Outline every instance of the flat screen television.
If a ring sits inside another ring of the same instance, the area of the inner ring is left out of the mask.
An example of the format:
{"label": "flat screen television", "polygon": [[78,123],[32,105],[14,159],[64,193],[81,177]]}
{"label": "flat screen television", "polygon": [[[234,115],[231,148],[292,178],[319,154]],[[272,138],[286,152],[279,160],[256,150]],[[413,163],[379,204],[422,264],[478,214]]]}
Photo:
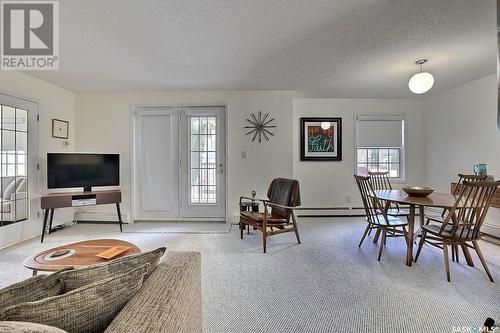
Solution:
{"label": "flat screen television", "polygon": [[83,187],[86,192],[92,190],[92,187],[99,186],[119,186],[119,154],[74,153],[47,153],[47,171],[48,189],[54,189]]}

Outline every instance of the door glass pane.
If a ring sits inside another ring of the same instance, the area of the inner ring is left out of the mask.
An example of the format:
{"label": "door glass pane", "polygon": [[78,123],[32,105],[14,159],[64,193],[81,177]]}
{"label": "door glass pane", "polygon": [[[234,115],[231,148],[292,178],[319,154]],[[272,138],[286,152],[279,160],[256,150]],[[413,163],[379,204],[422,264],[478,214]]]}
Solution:
{"label": "door glass pane", "polygon": [[199,136],[197,135],[191,135],[191,151],[198,151],[199,149]]}
{"label": "door glass pane", "polygon": [[2,106],[2,129],[16,130],[15,129],[15,108],[7,106],[3,105],[5,106]]}
{"label": "door glass pane", "polygon": [[1,116],[0,120],[0,186],[1,193],[5,193],[8,188],[10,195],[1,197],[0,204],[0,226],[7,225],[30,218],[29,216],[28,179],[28,111],[4,105],[0,105]]}
{"label": "door glass pane", "polygon": [[28,116],[27,111],[22,109],[16,109],[16,124],[15,128],[17,132],[18,131],[27,132],[28,127],[27,129]]}
{"label": "door glass pane", "polygon": [[195,116],[190,118],[190,131],[189,136],[191,141],[190,150],[190,182],[189,187],[191,191],[190,196],[190,203],[195,204],[216,203],[216,169],[217,165],[216,156],[216,117],[199,117]]}

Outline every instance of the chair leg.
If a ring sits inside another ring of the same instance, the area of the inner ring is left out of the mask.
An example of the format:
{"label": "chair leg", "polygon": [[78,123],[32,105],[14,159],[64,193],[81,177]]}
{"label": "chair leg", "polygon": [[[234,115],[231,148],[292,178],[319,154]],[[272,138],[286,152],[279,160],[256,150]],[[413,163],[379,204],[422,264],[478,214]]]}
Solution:
{"label": "chair leg", "polygon": [[478,241],[472,241],[474,248],[485,270],[485,271],[489,278],[491,282],[494,282],[492,275],[490,272],[485,260],[485,259],[481,251],[477,242]]}
{"label": "chair leg", "polygon": [[402,227],[406,243],[407,245],[408,243],[408,236],[406,228],[404,226]]}
{"label": "chair leg", "polygon": [[382,254],[383,249],[386,239],[386,229],[384,228],[382,232],[382,237],[380,246],[379,251],[378,258],[378,260],[379,262]]}
{"label": "chair leg", "polygon": [[450,270],[448,252],[448,244],[445,242],[443,242],[443,250],[444,260],[446,272],[447,277],[447,281],[450,282]]}
{"label": "chair leg", "polygon": [[451,246],[451,253],[452,259],[451,259],[454,263],[455,261],[455,247],[453,243]]}
{"label": "chair leg", "polygon": [[417,262],[417,260],[424,244],[425,242],[426,233],[428,233],[424,230],[423,229],[421,236],[421,238],[418,249],[417,250],[414,261]]}
{"label": "chair leg", "polygon": [[265,230],[264,229],[262,233],[263,237],[263,253],[266,253],[266,239],[267,239]]}
{"label": "chair leg", "polygon": [[292,215],[293,228],[294,228],[295,233],[298,244],[301,244],[301,242],[300,238],[296,221],[295,215],[292,210],[291,216]]}
{"label": "chair leg", "polygon": [[370,224],[367,224],[367,225],[364,232],[362,237],[359,243],[358,247],[360,247],[362,244],[367,234],[371,231]]}
{"label": "chair leg", "polygon": [[460,254],[458,244],[455,244],[455,259],[458,264],[459,262],[459,258]]}
{"label": "chair leg", "polygon": [[240,239],[243,239],[243,233],[245,226],[245,224],[243,224],[241,218],[240,220]]}

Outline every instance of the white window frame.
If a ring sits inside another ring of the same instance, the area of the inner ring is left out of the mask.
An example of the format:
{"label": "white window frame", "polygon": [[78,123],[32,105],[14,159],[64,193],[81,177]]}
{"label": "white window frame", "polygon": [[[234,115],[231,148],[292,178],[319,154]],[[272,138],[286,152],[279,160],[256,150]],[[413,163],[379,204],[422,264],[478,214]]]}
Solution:
{"label": "white window frame", "polygon": [[[406,115],[391,115],[369,114],[359,113],[354,115],[354,174],[357,174],[358,160],[358,118],[360,116],[364,116],[376,118],[380,120],[403,120],[402,139],[403,143],[402,147],[371,147],[377,149],[383,149],[400,148],[400,172],[398,178],[390,178],[392,183],[405,183],[407,179],[406,168],[407,132],[408,120]],[[368,147],[362,147],[364,148],[371,149]]]}

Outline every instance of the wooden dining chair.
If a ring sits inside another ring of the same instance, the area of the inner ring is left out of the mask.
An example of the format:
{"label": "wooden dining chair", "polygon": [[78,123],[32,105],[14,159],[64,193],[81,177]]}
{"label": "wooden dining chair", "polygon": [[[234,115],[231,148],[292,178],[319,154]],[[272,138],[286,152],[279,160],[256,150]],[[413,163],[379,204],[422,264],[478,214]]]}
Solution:
{"label": "wooden dining chair", "polygon": [[[463,174],[458,174],[458,181],[454,185],[451,190],[451,194],[455,195],[459,195],[462,185],[464,181],[475,182],[484,181],[487,177],[487,175]],[[438,224],[442,224],[446,216],[448,209],[444,208],[442,211],[441,216],[426,216],[426,220],[425,224],[435,223]],[[460,253],[457,245],[456,244],[453,246],[451,246],[451,253],[452,261],[460,262]]]}
{"label": "wooden dining chair", "polygon": [[[267,191],[268,200],[251,198],[242,196],[240,198],[240,236],[243,240],[243,232],[246,226],[252,226],[253,228],[262,232],[263,252],[266,253],[266,241],[267,237],[289,232],[295,233],[298,244],[301,243],[294,212],[294,208],[300,205],[300,194],[299,183],[297,180],[281,178],[277,178],[272,181]],[[263,212],[246,211],[241,208],[244,201],[248,201],[252,202],[259,201],[263,203],[264,207]]]}
{"label": "wooden dining chair", "polygon": [[[370,182],[372,186],[373,190],[393,190],[390,180],[389,175],[389,171],[379,172],[368,171],[368,175],[370,176]],[[392,216],[409,216],[409,208],[405,207],[401,207],[400,205],[396,204],[391,204],[387,211],[387,215]]]}
{"label": "wooden dining chair", "polygon": [[[459,180],[458,178],[457,184],[456,182],[452,188],[451,193],[451,194],[455,195],[459,195],[462,186],[464,181],[473,182],[477,182],[484,181],[487,177],[487,175],[480,175],[458,174]],[[426,224],[429,224],[431,222],[435,222],[440,224],[444,222],[443,221],[445,217],[448,210],[449,209],[443,209],[441,216],[441,218],[433,217],[427,217],[426,220]]]}
{"label": "wooden dining chair", "polygon": [[480,230],[485,218],[496,189],[500,186],[500,181],[493,182],[479,181],[463,181],[462,185],[456,201],[453,207],[448,211],[446,216],[441,225],[431,224],[423,225],[420,243],[415,258],[416,262],[424,244],[428,238],[438,243],[428,242],[426,243],[439,247],[443,249],[444,258],[447,280],[450,281],[450,270],[448,256],[448,246],[460,245],[462,248],[467,247],[475,250],[491,282],[495,282],[489,270],[484,257],[478,245],[478,241],[481,237]]}
{"label": "wooden dining chair", "polygon": [[383,248],[386,244],[386,238],[391,237],[405,237],[405,240],[408,241],[406,227],[408,224],[408,220],[403,220],[397,217],[386,215],[382,206],[374,191],[370,177],[354,175],[354,177],[358,186],[365,211],[367,225],[358,246],[360,247],[368,233],[373,229],[380,230],[382,235],[382,238],[377,259],[380,260]]}

